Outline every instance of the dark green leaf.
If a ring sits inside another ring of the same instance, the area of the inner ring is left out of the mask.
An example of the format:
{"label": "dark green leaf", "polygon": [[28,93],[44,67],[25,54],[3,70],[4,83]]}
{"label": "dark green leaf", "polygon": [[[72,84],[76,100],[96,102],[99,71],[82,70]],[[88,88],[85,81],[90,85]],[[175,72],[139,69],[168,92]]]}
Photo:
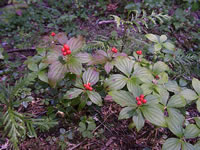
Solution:
{"label": "dark green leaf", "polygon": [[102,99],[100,95],[98,95],[100,94],[94,91],[88,91],[87,90],[88,96],[93,103],[99,106],[102,106]]}
{"label": "dark green leaf", "polygon": [[135,108],[133,107],[126,107],[124,108],[120,111],[119,118],[118,117],[119,121],[121,119],[127,119],[133,116],[133,115]]}
{"label": "dark green leaf", "polygon": [[145,120],[140,110],[138,108],[137,112],[136,110],[133,116],[133,118],[132,118],[138,132],[139,132],[144,125],[145,121]]}

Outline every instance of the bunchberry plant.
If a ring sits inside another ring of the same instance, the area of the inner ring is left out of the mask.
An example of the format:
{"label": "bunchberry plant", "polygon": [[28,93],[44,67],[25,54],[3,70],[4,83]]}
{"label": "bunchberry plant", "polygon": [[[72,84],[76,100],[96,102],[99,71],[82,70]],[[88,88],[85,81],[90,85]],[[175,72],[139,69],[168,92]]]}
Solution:
{"label": "bunchberry plant", "polygon": [[88,68],[88,70],[83,73],[82,78],[81,80],[79,76],[78,78],[77,76],[75,84],[75,88],[71,88],[66,94],[64,97],[64,98],[69,99],[73,99],[79,96],[80,95],[82,103],[84,103],[86,104],[88,100],[88,98],[95,104],[102,106],[102,99],[100,95],[94,90],[96,89],[91,86],[93,86],[98,82],[99,78],[99,72],[94,68]]}

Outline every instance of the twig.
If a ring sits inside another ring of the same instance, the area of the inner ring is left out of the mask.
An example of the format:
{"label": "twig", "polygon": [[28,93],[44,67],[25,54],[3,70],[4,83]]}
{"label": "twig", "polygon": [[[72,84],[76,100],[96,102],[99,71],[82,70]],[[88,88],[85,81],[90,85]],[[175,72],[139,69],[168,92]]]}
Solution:
{"label": "twig", "polygon": [[24,51],[35,51],[37,49],[33,48],[28,48],[26,49],[13,49],[7,50],[7,53],[19,52]]}
{"label": "twig", "polygon": [[116,23],[115,22],[114,20],[106,20],[102,21],[99,21],[98,24],[99,25],[112,23]]}
{"label": "twig", "polygon": [[69,149],[67,150],[73,150],[77,148],[86,141],[86,139],[80,143]]}

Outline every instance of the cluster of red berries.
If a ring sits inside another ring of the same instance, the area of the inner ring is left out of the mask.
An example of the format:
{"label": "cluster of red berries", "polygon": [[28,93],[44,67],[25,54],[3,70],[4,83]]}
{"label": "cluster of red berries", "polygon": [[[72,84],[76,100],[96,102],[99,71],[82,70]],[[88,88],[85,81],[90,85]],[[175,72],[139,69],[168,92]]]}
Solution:
{"label": "cluster of red berries", "polygon": [[155,77],[156,80],[159,80],[160,78],[157,74]]}
{"label": "cluster of red berries", "polygon": [[117,53],[119,51],[114,47],[110,50],[114,53]]}
{"label": "cluster of red berries", "polygon": [[56,34],[55,32],[52,32],[51,35],[52,36],[54,37]]}
{"label": "cluster of red berries", "polygon": [[85,89],[91,91],[94,89],[91,87],[91,83],[87,83],[89,84],[84,84]]}
{"label": "cluster of red berries", "polygon": [[139,51],[136,51],[137,56],[138,55],[142,55],[142,51],[141,50],[137,50]]}
{"label": "cluster of red berries", "polygon": [[64,56],[72,54],[71,53],[70,47],[66,44],[65,43],[62,49],[61,49]]}
{"label": "cluster of red berries", "polygon": [[147,103],[147,101],[148,100],[144,99],[144,95],[142,94],[138,97],[136,97],[137,105],[139,106],[143,104]]}

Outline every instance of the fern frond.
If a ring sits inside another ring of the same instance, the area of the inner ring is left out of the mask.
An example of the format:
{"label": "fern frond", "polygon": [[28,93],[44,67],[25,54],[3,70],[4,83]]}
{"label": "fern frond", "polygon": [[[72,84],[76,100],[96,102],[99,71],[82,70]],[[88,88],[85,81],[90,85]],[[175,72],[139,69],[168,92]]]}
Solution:
{"label": "fern frond", "polygon": [[32,84],[37,76],[35,73],[30,73],[32,74],[29,74],[23,78],[22,78],[18,81],[15,83],[14,87],[12,87],[10,94],[10,95],[9,99],[13,99],[15,95],[18,91],[20,89],[24,87]]}

